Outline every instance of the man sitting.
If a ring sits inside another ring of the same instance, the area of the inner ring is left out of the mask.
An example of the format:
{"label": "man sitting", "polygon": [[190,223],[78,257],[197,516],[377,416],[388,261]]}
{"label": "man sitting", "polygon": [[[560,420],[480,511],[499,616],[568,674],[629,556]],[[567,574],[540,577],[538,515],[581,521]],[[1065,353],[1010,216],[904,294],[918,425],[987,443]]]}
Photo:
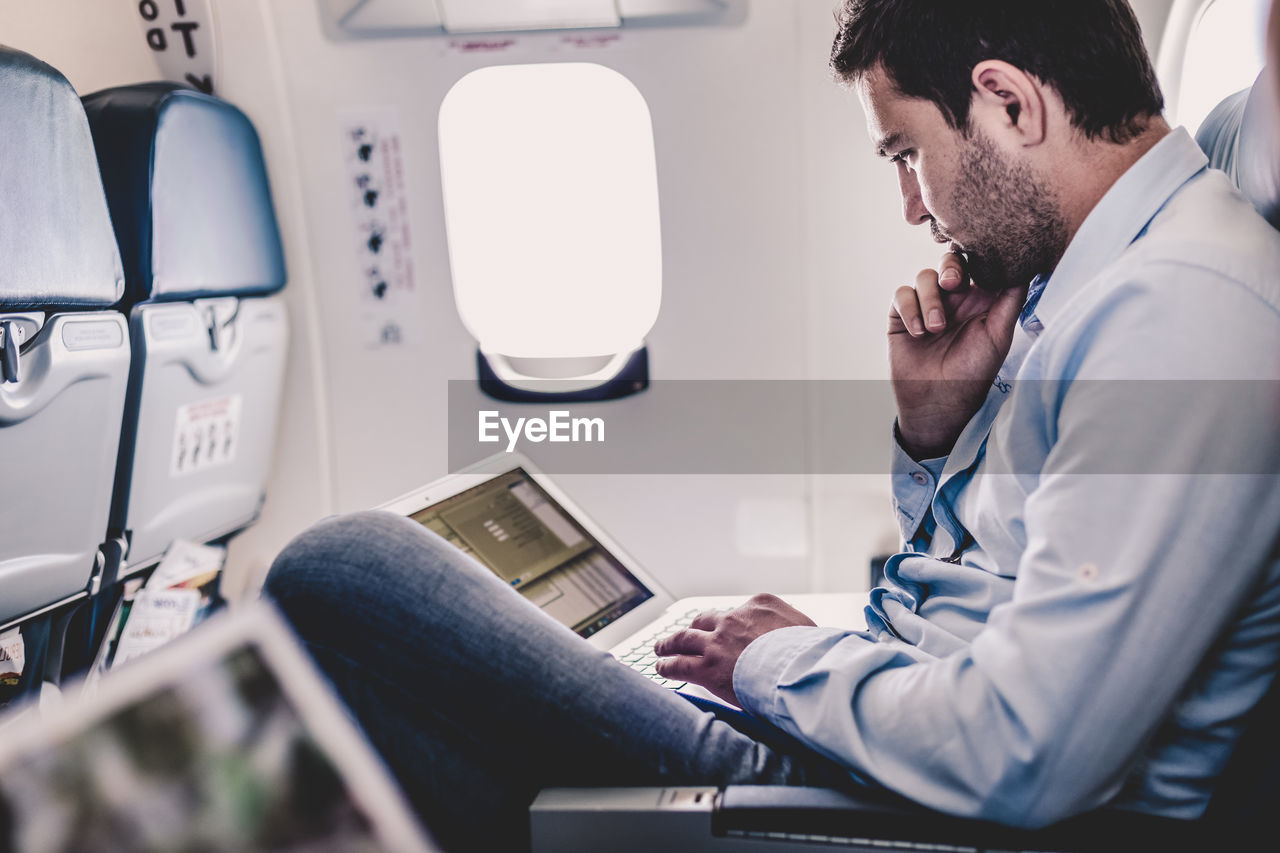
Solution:
{"label": "man sitting", "polygon": [[708,614],[658,645],[660,674],[702,684],[746,713],[709,710],[650,683],[552,621],[486,570],[410,520],[369,512],[319,524],[282,552],[266,583],[438,837],[451,849],[517,849],[528,842],[524,812],[537,789],[549,786],[754,783],[882,786],[938,810],[1025,826],[1040,826],[1104,804],[1175,817],[1198,817],[1240,732],[1240,718],[1267,689],[1280,654],[1280,430],[1280,237],[1238,196],[1183,130],[1171,130],[1134,14],[1124,0],[1041,4],[1015,0],[848,0],[840,17],[832,67],[861,98],[873,143],[898,174],[907,222],[927,226],[950,250],[942,265],[896,293],[888,327],[892,374],[899,405],[894,492],[906,548],[888,564],[886,588],[874,591],[865,632],[824,629],[769,595],[727,614]]}

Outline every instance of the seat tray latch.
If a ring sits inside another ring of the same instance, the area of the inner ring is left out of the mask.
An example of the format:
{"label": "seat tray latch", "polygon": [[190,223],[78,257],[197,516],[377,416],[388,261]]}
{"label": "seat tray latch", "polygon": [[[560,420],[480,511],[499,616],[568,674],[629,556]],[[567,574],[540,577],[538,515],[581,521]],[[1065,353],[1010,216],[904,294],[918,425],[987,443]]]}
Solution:
{"label": "seat tray latch", "polygon": [[21,378],[20,347],[25,337],[25,330],[22,324],[15,320],[0,320],[0,383],[18,383]]}

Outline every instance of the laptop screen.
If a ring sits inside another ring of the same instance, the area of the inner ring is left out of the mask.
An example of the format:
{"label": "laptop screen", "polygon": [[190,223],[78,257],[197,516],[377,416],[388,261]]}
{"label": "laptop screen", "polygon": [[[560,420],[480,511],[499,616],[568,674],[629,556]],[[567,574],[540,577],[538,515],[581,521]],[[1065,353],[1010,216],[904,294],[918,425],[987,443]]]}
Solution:
{"label": "laptop screen", "polygon": [[589,637],[654,595],[523,470],[518,468],[414,513],[411,517],[480,562],[555,619],[584,637]]}

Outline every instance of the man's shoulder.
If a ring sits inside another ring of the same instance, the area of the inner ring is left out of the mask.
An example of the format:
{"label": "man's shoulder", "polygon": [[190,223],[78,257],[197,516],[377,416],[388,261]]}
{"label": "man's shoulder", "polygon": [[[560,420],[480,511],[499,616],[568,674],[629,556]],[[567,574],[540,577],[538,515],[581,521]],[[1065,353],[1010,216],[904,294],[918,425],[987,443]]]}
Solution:
{"label": "man's shoulder", "polygon": [[1181,188],[1152,220],[1143,236],[1134,242],[1108,273],[1112,282],[1150,280],[1157,289],[1161,282],[1186,280],[1197,283],[1216,283],[1206,290],[1176,295],[1208,308],[1225,297],[1222,287],[1236,287],[1248,292],[1264,306],[1280,314],[1280,233],[1262,218],[1221,171],[1206,169]]}
{"label": "man's shoulder", "polygon": [[1115,261],[1075,292],[1041,343],[1036,369],[1046,375],[1091,374],[1133,378],[1248,378],[1273,375],[1280,365],[1280,235],[1233,188],[1225,175],[1208,169],[1186,184],[1153,219],[1145,232]]}

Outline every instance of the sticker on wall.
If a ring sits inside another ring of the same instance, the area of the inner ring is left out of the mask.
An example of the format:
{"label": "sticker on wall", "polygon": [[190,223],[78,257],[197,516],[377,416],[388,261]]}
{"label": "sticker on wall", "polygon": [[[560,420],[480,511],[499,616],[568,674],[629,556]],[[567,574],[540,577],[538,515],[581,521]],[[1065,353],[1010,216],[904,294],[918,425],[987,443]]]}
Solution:
{"label": "sticker on wall", "polygon": [[362,341],[366,349],[408,344],[405,319],[413,309],[414,272],[402,143],[395,115],[384,112],[346,116],[342,123],[342,139],[358,269],[354,282],[358,291]]}
{"label": "sticker on wall", "polygon": [[134,5],[146,43],[155,56],[162,75],[167,79],[189,85],[207,94],[213,94],[216,69],[215,31],[211,0],[137,0]]}
{"label": "sticker on wall", "polygon": [[622,44],[622,34],[614,32],[589,32],[573,33],[561,36],[556,48],[563,50],[570,49],[597,50],[614,48]]}
{"label": "sticker on wall", "polygon": [[171,458],[170,475],[176,477],[229,464],[234,460],[240,435],[242,400],[241,394],[195,402],[181,407],[177,411]]}
{"label": "sticker on wall", "polygon": [[471,55],[481,55],[507,52],[515,47],[518,42],[514,37],[496,38],[473,37],[469,38],[452,39],[447,42],[447,48],[449,52]]}

